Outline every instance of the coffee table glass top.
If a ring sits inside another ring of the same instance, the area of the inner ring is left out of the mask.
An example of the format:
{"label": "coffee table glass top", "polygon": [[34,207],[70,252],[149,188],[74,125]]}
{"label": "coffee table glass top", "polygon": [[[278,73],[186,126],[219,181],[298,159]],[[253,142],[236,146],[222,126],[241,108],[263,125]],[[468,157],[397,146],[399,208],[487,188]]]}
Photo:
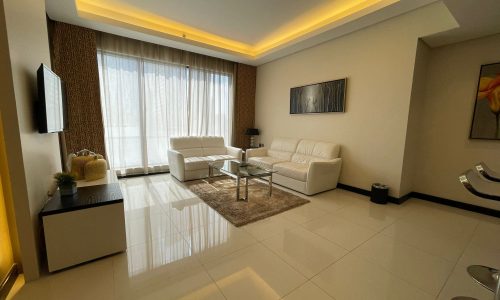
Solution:
{"label": "coffee table glass top", "polygon": [[268,176],[274,172],[274,171],[267,169],[261,167],[236,160],[226,160],[224,161],[215,161],[209,163],[211,167],[220,171],[228,175],[232,175],[236,177],[244,178],[247,177],[263,177]]}

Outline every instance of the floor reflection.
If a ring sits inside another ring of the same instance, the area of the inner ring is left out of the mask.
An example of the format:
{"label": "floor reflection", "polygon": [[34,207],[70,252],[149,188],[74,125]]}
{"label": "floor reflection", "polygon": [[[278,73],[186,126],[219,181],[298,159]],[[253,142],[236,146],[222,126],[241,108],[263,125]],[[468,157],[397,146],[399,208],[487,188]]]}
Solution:
{"label": "floor reflection", "polygon": [[165,180],[165,176],[147,176],[120,180],[124,197],[128,248],[127,253],[127,271],[130,277],[172,264],[214,247],[227,243],[231,235],[230,230],[233,226],[215,211],[173,179]]}

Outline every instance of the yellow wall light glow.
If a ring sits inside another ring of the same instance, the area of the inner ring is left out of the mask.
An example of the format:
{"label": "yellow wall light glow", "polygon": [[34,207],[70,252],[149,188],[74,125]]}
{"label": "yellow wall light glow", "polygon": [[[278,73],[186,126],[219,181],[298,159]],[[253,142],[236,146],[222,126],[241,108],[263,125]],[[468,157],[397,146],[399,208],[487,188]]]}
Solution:
{"label": "yellow wall light glow", "polygon": [[293,22],[283,28],[278,32],[267,37],[253,45],[226,38],[185,25],[129,6],[106,3],[94,0],[75,0],[77,11],[80,17],[94,20],[138,31],[192,44],[241,55],[251,58],[255,58],[279,47],[322,30],[341,22],[363,11],[371,12],[399,1],[400,0],[346,0],[340,5],[327,7],[312,14],[298,23]]}
{"label": "yellow wall light glow", "polygon": [[0,284],[6,276],[10,270],[14,263],[13,253],[11,240],[9,226],[7,217],[6,200],[2,183],[2,179],[7,179],[8,169],[4,163],[3,156],[4,154],[2,150],[3,148],[4,139],[1,116],[0,119],[0,162],[2,162],[0,169]]}

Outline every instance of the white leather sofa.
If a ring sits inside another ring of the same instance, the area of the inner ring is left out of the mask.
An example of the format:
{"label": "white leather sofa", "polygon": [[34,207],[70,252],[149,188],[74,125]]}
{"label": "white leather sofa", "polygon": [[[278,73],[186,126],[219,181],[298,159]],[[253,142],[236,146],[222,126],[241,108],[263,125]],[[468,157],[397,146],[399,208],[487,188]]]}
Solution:
{"label": "white leather sofa", "polygon": [[170,148],[168,154],[170,173],[180,181],[184,181],[204,178],[208,177],[208,162],[215,161],[233,159],[242,159],[242,150],[238,148],[225,146],[223,137],[208,136],[200,137],[191,136],[187,137],[176,137],[170,138]]}
{"label": "white leather sofa", "polygon": [[340,173],[342,160],[339,158],[340,146],[333,143],[303,139],[283,138],[274,138],[269,149],[264,148],[250,149],[246,151],[247,162],[259,166],[276,171],[273,175],[273,182],[289,188],[307,195],[311,195],[336,188]]}

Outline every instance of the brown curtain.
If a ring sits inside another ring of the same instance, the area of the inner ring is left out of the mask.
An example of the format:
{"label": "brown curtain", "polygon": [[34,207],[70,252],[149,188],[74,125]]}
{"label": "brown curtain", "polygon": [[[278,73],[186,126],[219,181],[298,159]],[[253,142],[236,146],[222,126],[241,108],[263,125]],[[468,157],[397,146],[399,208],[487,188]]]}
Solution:
{"label": "brown curtain", "polygon": [[249,137],[245,135],[246,128],[253,128],[255,119],[255,103],[256,81],[256,67],[238,63],[236,66],[235,93],[234,116],[234,123],[233,138],[235,146],[246,149],[250,146]]}
{"label": "brown curtain", "polygon": [[[61,137],[61,145],[64,159],[68,153],[74,152],[85,148],[106,156],[104,138],[104,131],[100,101],[99,78],[97,59],[97,49],[96,44],[98,39],[102,48],[106,42],[106,48],[114,46],[116,42],[110,39],[103,41],[101,33],[86,28],[55,21],[50,21],[49,26],[52,62],[52,67],[65,83],[68,108],[69,129]],[[249,148],[249,137],[244,134],[246,129],[254,127],[255,113],[256,67],[238,63],[234,65],[235,82],[233,146],[244,148]],[[198,60],[206,61],[205,56],[178,50],[179,54],[173,50],[170,55],[181,57],[183,61],[187,60],[188,64],[199,64]],[[142,50],[157,49],[150,46]],[[227,67],[231,66],[231,62],[227,62]]]}
{"label": "brown curtain", "polygon": [[68,153],[74,152],[83,149],[87,149],[105,155],[104,132],[100,100],[99,79],[96,46],[96,34],[93,30],[59,22],[52,21],[50,25],[50,35],[52,63],[52,70],[61,77],[65,85],[68,109],[69,128],[61,137],[63,153],[63,158]]}

